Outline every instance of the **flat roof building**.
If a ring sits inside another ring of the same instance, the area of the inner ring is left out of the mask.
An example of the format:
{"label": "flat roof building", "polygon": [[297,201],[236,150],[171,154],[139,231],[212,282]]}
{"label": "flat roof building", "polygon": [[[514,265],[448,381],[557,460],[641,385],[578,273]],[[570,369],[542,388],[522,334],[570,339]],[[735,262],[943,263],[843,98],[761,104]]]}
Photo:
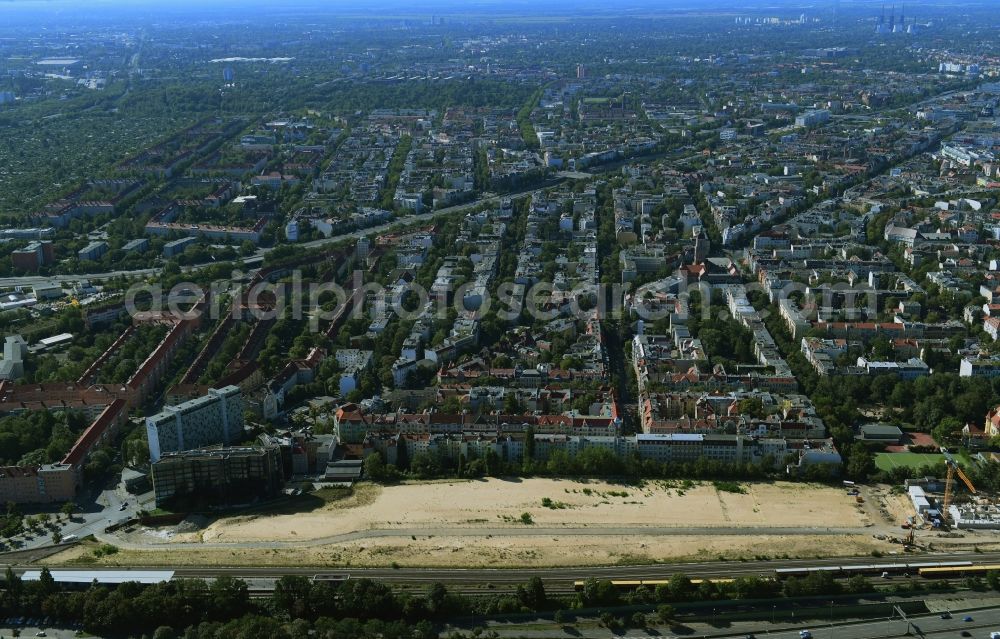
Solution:
{"label": "flat roof building", "polygon": [[902,439],[903,433],[900,428],[891,424],[879,423],[868,423],[861,426],[859,430],[860,439],[871,441],[885,442],[898,444]]}
{"label": "flat roof building", "polygon": [[90,261],[96,261],[108,251],[109,247],[106,241],[94,241],[78,251],[77,255],[79,260]]}
{"label": "flat roof building", "polygon": [[220,389],[210,389],[206,395],[174,406],[165,407],[163,411],[146,419],[146,427],[151,461],[156,462],[166,453],[185,451],[218,444],[228,445],[241,439],[244,423],[242,390],[236,386],[227,386]]}
{"label": "flat roof building", "polygon": [[27,344],[21,335],[14,335],[6,337],[3,349],[3,359],[0,363],[0,379],[10,380],[14,380],[18,379],[24,375],[24,359],[27,353]]}
{"label": "flat roof building", "polygon": [[163,247],[163,257],[171,257],[184,252],[186,248],[196,242],[196,237],[185,237],[166,243]]}
{"label": "flat roof building", "polygon": [[15,269],[31,272],[37,272],[41,266],[54,262],[54,249],[51,241],[32,241],[28,245],[21,249],[14,250],[11,254],[12,264]]}
{"label": "flat roof building", "polygon": [[121,247],[124,252],[136,252],[141,253],[148,249],[149,245],[149,241],[148,238],[137,238],[128,242]]}
{"label": "flat roof building", "polygon": [[70,501],[75,497],[78,475],[69,464],[48,464],[40,466],[22,466],[0,467],[0,503],[52,503]]}
{"label": "flat roof building", "polygon": [[157,507],[169,505],[182,508],[247,503],[278,495],[283,485],[284,477],[280,448],[275,446],[209,448],[165,454],[151,466],[153,488]]}

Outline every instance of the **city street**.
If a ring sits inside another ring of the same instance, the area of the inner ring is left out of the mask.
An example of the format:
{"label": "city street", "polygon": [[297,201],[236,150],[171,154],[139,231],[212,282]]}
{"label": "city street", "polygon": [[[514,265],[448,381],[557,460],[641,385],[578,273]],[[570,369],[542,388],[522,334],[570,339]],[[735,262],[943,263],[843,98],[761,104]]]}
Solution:
{"label": "city street", "polygon": [[[101,535],[109,525],[134,517],[142,507],[137,497],[126,492],[123,485],[119,483],[113,488],[100,489],[95,487],[83,492],[76,501],[78,508],[69,522],[62,520],[59,530],[64,542],[82,538],[92,535]],[[26,532],[7,541],[9,550],[29,550],[52,545],[51,534],[47,531],[39,535],[32,535]]]}

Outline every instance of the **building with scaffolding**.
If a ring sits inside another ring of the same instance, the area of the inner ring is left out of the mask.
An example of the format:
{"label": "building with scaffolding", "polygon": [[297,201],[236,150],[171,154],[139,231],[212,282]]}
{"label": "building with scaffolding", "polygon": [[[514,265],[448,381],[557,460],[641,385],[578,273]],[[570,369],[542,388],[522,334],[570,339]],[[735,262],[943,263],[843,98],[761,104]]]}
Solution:
{"label": "building with scaffolding", "polygon": [[949,514],[955,528],[971,530],[1000,530],[1000,507],[981,499],[969,503],[958,505],[950,505]]}

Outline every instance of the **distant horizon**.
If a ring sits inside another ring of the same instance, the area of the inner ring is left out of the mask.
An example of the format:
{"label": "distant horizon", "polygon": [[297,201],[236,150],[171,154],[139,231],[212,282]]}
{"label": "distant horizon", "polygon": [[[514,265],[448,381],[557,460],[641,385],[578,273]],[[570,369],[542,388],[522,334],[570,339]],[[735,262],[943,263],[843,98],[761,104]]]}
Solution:
{"label": "distant horizon", "polygon": [[[569,10],[656,9],[683,10],[715,9],[738,10],[797,10],[820,13],[832,10],[838,0],[706,0],[626,0],[622,2],[579,2],[572,0],[549,0],[541,3],[528,0],[481,0],[477,2],[454,2],[443,0],[415,4],[398,0],[366,0],[361,2],[341,0],[298,0],[278,5],[266,0],[208,0],[201,2],[194,0],[92,0],[85,5],[73,0],[0,0],[0,8],[60,8],[90,11],[97,9],[160,9],[174,12],[185,9],[236,9],[252,7],[272,7],[276,10],[291,11],[304,9],[340,12],[345,11],[353,12],[369,8],[398,8],[410,13],[429,13],[447,9],[459,15],[497,9],[507,13],[512,9],[530,9],[532,13]],[[986,0],[945,0],[932,2],[914,1],[894,4],[918,10],[931,10],[944,7],[988,7],[996,3]],[[839,9],[844,10],[880,9],[882,4],[893,5],[879,0],[839,0]]]}
{"label": "distant horizon", "polygon": [[428,21],[436,15],[457,22],[536,17],[575,17],[606,20],[637,18],[648,19],[683,17],[723,17],[735,14],[772,15],[782,16],[804,14],[816,17],[830,16],[836,11],[840,16],[856,19],[875,18],[883,6],[905,7],[908,15],[918,15],[925,19],[961,11],[984,11],[994,8],[996,3],[985,0],[949,0],[934,2],[885,2],[878,0],[709,0],[624,0],[617,2],[554,0],[539,3],[528,0],[478,0],[470,3],[439,0],[417,4],[395,0],[365,0],[359,3],[342,0],[297,0],[279,4],[263,0],[181,0],[169,2],[162,0],[93,0],[84,5],[72,0],[0,0],[0,29],[67,28],[104,23],[109,26],[147,25],[150,20],[205,19],[228,22],[246,22],[266,16],[282,19],[338,19],[369,22],[390,21]]}

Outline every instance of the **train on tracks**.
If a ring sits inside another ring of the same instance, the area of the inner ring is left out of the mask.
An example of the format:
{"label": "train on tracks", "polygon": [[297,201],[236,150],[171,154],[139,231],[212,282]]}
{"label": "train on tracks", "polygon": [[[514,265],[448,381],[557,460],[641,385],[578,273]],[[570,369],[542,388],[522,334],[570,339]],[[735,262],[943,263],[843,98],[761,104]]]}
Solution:
{"label": "train on tracks", "polygon": [[[954,561],[952,562],[920,562],[819,566],[807,566],[784,568],[778,568],[769,573],[762,573],[756,576],[783,580],[791,577],[800,578],[819,573],[829,574],[836,578],[844,578],[857,575],[889,577],[894,576],[918,576],[930,579],[948,579],[969,576],[985,576],[987,572],[1000,571],[1000,564],[975,564],[970,561]],[[614,579],[609,581],[614,588],[625,591],[633,590],[643,587],[650,589],[669,584],[670,577],[662,579]],[[336,585],[350,580],[350,573],[321,573],[313,576],[311,581]],[[705,582],[716,584],[726,584],[734,582],[734,578],[690,578],[690,583],[696,587]],[[582,591],[587,583],[583,580],[575,580],[572,587],[577,591]]]}
{"label": "train on tracks", "polygon": [[922,577],[934,579],[944,579],[968,576],[984,576],[989,572],[1000,571],[1000,564],[975,564],[977,565],[959,566],[943,566],[920,568],[918,574]]}
{"label": "train on tracks", "polygon": [[847,577],[857,575],[889,576],[896,575],[924,575],[922,571],[935,569],[950,570],[966,569],[974,565],[969,561],[956,561],[954,562],[909,562],[905,563],[850,565],[834,566],[811,566],[788,568],[779,568],[774,571],[776,577],[780,579],[791,577],[804,577],[818,573],[827,573],[837,577]]}
{"label": "train on tracks", "polygon": [[[657,586],[669,584],[669,579],[662,579],[660,580],[609,580],[613,587],[622,590],[633,590],[643,586],[654,590]],[[714,578],[710,579],[690,579],[692,585],[698,586],[707,581],[715,584],[732,583],[734,580],[730,578]],[[587,582],[580,580],[574,581],[574,589],[578,591],[582,591]]]}
{"label": "train on tracks", "polygon": [[312,581],[315,583],[339,584],[347,581],[351,578],[349,574],[339,573],[320,573],[322,574],[317,574],[312,577]]}
{"label": "train on tracks", "polygon": [[[836,578],[844,578],[857,575],[890,577],[895,576],[919,576],[933,579],[958,577],[972,575],[984,575],[990,571],[1000,571],[1000,565],[976,565],[969,561],[955,561],[953,562],[910,562],[904,563],[819,566],[807,566],[775,569],[771,574],[763,573],[757,576],[781,580],[793,577],[800,578],[819,573],[829,574]],[[664,579],[629,579],[609,580],[613,587],[622,590],[632,590],[642,587],[654,589],[658,586],[669,584],[669,578]],[[706,581],[717,584],[731,583],[735,580],[731,578],[710,578],[708,579],[691,579],[691,583],[696,586]],[[574,590],[583,590],[586,582],[581,580],[573,581]]]}

